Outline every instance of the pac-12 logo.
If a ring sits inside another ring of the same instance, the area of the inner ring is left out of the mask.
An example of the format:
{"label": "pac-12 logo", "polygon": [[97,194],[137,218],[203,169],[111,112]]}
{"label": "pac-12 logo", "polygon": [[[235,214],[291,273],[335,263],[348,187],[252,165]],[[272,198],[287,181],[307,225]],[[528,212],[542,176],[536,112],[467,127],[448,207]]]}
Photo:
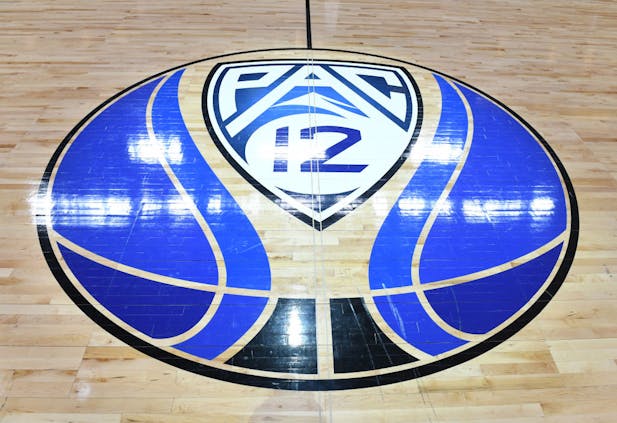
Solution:
{"label": "pac-12 logo", "polygon": [[435,71],[392,59],[341,51],[292,49],[242,53],[198,61],[155,75],[119,93],[88,114],[64,139],[45,171],[39,194],[38,229],[43,252],[52,272],[71,299],[102,328],[142,352],[184,370],[235,383],[281,389],[324,390],[377,386],[425,376],[452,367],[492,349],[524,327],[555,296],[574,258],[578,229],[576,199],[565,169],[543,138],[505,105],[469,85]]}
{"label": "pac-12 logo", "polygon": [[242,174],[285,209],[316,228],[324,229],[362,202],[379,188],[407,157],[420,125],[421,99],[411,76],[400,67],[395,67],[328,61],[277,61],[223,64],[215,69],[204,93],[206,117],[211,123],[215,139],[222,151]]}

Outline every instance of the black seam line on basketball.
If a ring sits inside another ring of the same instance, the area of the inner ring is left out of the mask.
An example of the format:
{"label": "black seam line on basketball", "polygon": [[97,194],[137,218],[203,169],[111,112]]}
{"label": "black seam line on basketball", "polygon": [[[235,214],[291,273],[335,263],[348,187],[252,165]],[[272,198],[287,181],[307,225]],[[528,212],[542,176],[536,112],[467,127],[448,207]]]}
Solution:
{"label": "black seam line on basketball", "polygon": [[[366,335],[364,331],[361,331],[361,335],[363,339],[365,347],[366,346],[367,346],[369,361],[374,370],[376,368],[374,358],[372,353],[368,347],[368,341],[367,343]],[[350,303],[350,307],[353,314],[354,319],[359,326],[360,326],[358,315],[355,309],[353,304],[351,303],[351,299],[347,299]],[[359,300],[362,301],[362,299]]]}
{"label": "black seam line on basketball", "polygon": [[306,17],[306,29],[307,43],[307,47],[308,49],[312,49],[312,36],[311,19],[310,0],[306,0],[305,5],[306,11],[305,9]]}
{"label": "black seam line on basketball", "polygon": [[[388,171],[363,193],[344,207],[324,220],[319,222],[312,217],[294,208],[290,210],[281,206],[281,203],[286,204],[287,202],[265,187],[244,169],[225,148],[219,138],[210,119],[207,104],[207,90],[217,70],[222,66],[237,62],[223,62],[215,65],[207,77],[202,90],[202,114],[208,131],[216,146],[231,166],[255,188],[274,203],[299,220],[318,231],[322,231],[338,221],[364,203],[382,187],[402,166],[409,156],[419,136],[423,121],[423,102],[418,84],[409,72],[404,67],[392,66],[402,71],[411,83],[416,95],[417,103],[417,114],[416,125],[405,150]],[[328,62],[343,63],[349,62],[344,60],[328,60]],[[363,63],[375,66],[384,66],[377,63]],[[264,61],[256,59],[245,63]]]}
{"label": "black seam line on basketball", "polygon": [[[85,314],[111,334],[136,349],[154,358],[188,371],[226,381],[276,389],[301,390],[326,390],[349,389],[384,385],[422,377],[451,367],[469,360],[491,349],[520,330],[542,310],[564,281],[573,261],[578,240],[579,224],[579,216],[576,196],[570,179],[563,165],[553,150],[538,132],[510,108],[486,93],[455,78],[429,68],[389,57],[343,50],[321,49],[327,51],[349,53],[382,58],[412,65],[445,76],[462,84],[489,98],[519,120],[526,128],[532,132],[547,150],[560,171],[570,199],[571,231],[566,254],[554,279],[537,301],[514,322],[495,335],[479,344],[451,357],[407,370],[387,374],[342,380],[317,380],[301,381],[289,379],[273,379],[221,370],[178,357],[168,352],[152,346],[143,346],[144,342],[111,322],[83,298],[66,276],[53,252],[47,231],[47,225],[39,222],[41,217],[49,217],[49,213],[40,214],[37,209],[37,230],[42,251],[50,269],[67,294]],[[159,73],[136,83],[108,99],[92,111],[71,130],[54,153],[44,172],[39,189],[39,199],[44,197],[48,189],[49,179],[59,156],[73,136],[90,118],[108,104],[132,89],[168,72],[208,60],[235,55],[240,53],[230,53],[188,63]],[[243,53],[291,50],[304,50],[306,49],[276,49],[248,51]],[[107,322],[107,326],[99,324]]]}

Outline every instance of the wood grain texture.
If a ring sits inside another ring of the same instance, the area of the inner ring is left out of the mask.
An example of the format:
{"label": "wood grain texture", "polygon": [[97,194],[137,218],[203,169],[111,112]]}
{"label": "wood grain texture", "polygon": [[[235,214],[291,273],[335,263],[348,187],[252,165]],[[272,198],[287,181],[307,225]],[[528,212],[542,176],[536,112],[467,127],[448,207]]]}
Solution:
{"label": "wood grain texture", "polygon": [[244,50],[306,47],[305,3],[249,0],[241,3],[230,1],[46,1],[16,1],[0,3],[0,44],[2,88],[0,99],[0,422],[200,422],[205,421],[394,422],[617,422],[617,285],[617,3],[612,1],[535,1],[489,2],[414,1],[382,3],[365,1],[311,1],[313,47],[349,50],[382,55],[427,66],[474,85],[507,104],[536,128],[556,151],[572,179],[579,202],[580,236],[576,259],[558,295],[532,323],[496,349],[463,364],[428,377],[387,386],[339,392],[285,392],[231,384],[182,371],[141,354],[104,332],[84,315],[63,292],[49,270],[40,249],[36,231],[36,191],[48,161],[62,139],[90,111],[117,92],[150,75],[197,59]]}

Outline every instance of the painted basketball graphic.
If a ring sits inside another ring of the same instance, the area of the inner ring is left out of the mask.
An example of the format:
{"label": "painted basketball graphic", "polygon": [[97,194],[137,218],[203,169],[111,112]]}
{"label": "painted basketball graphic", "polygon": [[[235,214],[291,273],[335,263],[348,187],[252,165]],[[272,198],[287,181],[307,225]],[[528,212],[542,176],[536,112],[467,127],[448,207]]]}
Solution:
{"label": "painted basketball graphic", "polygon": [[348,52],[298,49],[249,52],[202,60],[153,76],[116,95],[88,115],[65,139],[50,162],[39,191],[49,205],[39,225],[41,245],[53,273],[72,300],[105,330],[146,354],[180,368],[222,380],[281,389],[322,390],[375,386],[416,378],[449,368],[494,348],[533,319],[559,289],[574,257],[578,228],[576,201],[568,176],[552,150],[534,129],[501,103],[469,85],[435,71],[393,59]]}

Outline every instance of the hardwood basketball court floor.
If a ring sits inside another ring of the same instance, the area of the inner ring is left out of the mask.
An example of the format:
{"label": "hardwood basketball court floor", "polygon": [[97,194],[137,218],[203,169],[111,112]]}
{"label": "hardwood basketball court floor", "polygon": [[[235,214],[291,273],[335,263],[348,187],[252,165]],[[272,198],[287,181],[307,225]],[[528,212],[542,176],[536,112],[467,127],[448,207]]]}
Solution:
{"label": "hardwood basketball court floor", "polygon": [[382,421],[455,422],[613,422],[617,417],[617,341],[615,273],[617,269],[617,7],[614,2],[391,2],[386,5],[362,1],[250,2],[16,2],[0,4],[2,67],[0,135],[0,422]]}

